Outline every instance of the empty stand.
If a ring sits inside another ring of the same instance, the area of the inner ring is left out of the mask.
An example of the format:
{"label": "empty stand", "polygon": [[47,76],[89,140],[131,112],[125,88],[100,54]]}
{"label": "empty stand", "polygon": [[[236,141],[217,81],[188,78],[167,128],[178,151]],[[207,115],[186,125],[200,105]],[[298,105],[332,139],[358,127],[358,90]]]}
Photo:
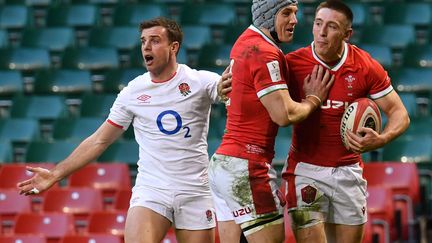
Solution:
{"label": "empty stand", "polygon": [[81,116],[86,117],[100,117],[107,118],[110,110],[116,98],[116,94],[94,94],[90,95],[91,94],[87,95],[82,98],[81,109]]}
{"label": "empty stand", "polygon": [[129,209],[129,205],[132,192],[131,193],[131,189],[121,189],[116,192],[114,200],[114,208],[117,210],[123,210],[127,211]]}
{"label": "empty stand", "polygon": [[126,218],[126,211],[113,212],[109,211],[104,211],[102,212],[97,212],[93,213],[90,217],[88,231],[91,233],[97,233],[110,234],[118,236],[124,236],[124,230]]}
{"label": "empty stand", "polygon": [[127,140],[123,141],[119,140],[111,145],[98,159],[98,161],[121,162],[122,162],[126,163],[130,165],[134,165],[138,162],[139,156],[139,147],[135,140]]}
{"label": "empty stand", "polygon": [[81,141],[83,140],[95,132],[105,121],[105,119],[100,117],[78,117],[80,118],[75,118],[61,119],[57,120],[54,125],[53,138],[57,140],[66,140],[64,139],[75,141]]}
{"label": "empty stand", "polygon": [[414,227],[415,223],[414,214],[414,206],[420,202],[419,189],[420,191],[418,173],[416,165],[413,163],[388,162],[386,163],[365,163],[363,175],[367,180],[369,186],[378,186],[390,188],[392,191],[396,215],[396,223],[400,223],[396,227],[398,232],[397,239],[414,240]]}
{"label": "empty stand", "polygon": [[25,47],[42,48],[47,49],[53,52],[62,52],[68,47],[75,46],[75,32],[73,28],[65,26],[61,26],[57,27],[35,28],[28,28],[24,30],[22,38],[21,45]]}
{"label": "empty stand", "polygon": [[[146,69],[142,68],[122,68],[120,69],[113,69],[109,71],[106,75],[106,78],[103,83],[103,91],[107,93],[116,93],[120,92],[123,88],[127,86],[128,83],[138,76],[144,74]],[[141,62],[142,64],[142,57],[140,57]]]}
{"label": "empty stand", "polygon": [[[398,49],[403,49],[408,45],[415,42],[416,35],[415,34],[415,30],[412,25],[404,24],[387,24],[385,25],[376,25],[366,26],[363,28],[362,39],[362,43],[374,44],[378,44],[390,46],[391,48]],[[396,35],[399,38],[395,38]]]}
{"label": "empty stand", "polygon": [[232,45],[230,44],[218,45],[210,44],[205,46],[200,50],[198,61],[198,66],[205,69],[208,68],[219,67],[226,68],[230,63],[230,54]]}
{"label": "empty stand", "polygon": [[424,45],[412,44],[414,45],[409,45],[406,49],[404,53],[404,63],[405,67],[420,68],[431,68],[432,66],[432,45],[428,44]]}
{"label": "empty stand", "polygon": [[116,49],[112,47],[94,47],[86,46],[88,47],[76,48],[70,48],[66,49],[62,58],[62,67],[65,68],[76,69],[80,69],[94,71],[110,69],[119,67],[119,59],[118,54]]}
{"label": "empty stand", "polygon": [[46,212],[41,214],[29,213],[20,214],[17,218],[16,225],[15,223],[14,233],[21,234],[41,234],[45,235],[49,242],[58,242],[63,237],[67,235],[71,235],[75,234],[73,217],[70,215],[62,213],[50,213]]}
{"label": "empty stand", "polygon": [[[107,27],[93,28],[90,33],[89,41],[89,45],[97,47],[113,47],[117,49],[117,50],[128,51],[132,50],[134,47],[140,45],[140,35],[139,30],[137,26],[114,26],[112,27]],[[130,16],[128,14],[124,16]]]}
{"label": "empty stand", "polygon": [[24,71],[34,71],[39,69],[50,68],[51,64],[50,56],[48,50],[43,48],[28,48],[22,47],[20,48],[6,48],[0,49],[0,68],[5,69],[17,70]]}
{"label": "empty stand", "polygon": [[432,90],[432,83],[430,80],[432,73],[432,69],[420,68],[414,68],[406,67],[402,68],[392,75],[393,82],[395,82],[397,90],[403,92],[428,92]]}
{"label": "empty stand", "polygon": [[48,70],[42,70],[37,73],[35,77],[34,92],[40,94],[64,94],[66,95],[87,93],[92,91],[92,83],[91,76],[90,72],[86,70],[68,69],[50,69]]}
{"label": "empty stand", "polygon": [[431,161],[432,157],[432,136],[427,133],[431,133],[430,131],[423,134],[416,135],[412,134],[404,135],[400,137],[388,144],[383,148],[383,160],[389,161],[410,162],[426,162]]}
{"label": "empty stand", "polygon": [[114,235],[108,234],[90,234],[86,235],[82,235],[66,236],[62,238],[61,243],[123,243],[122,239],[119,237]]}
{"label": "empty stand", "polygon": [[99,190],[91,188],[79,187],[70,187],[66,188],[60,188],[53,190],[48,191],[45,195],[42,206],[42,210],[45,212],[60,212],[73,215],[74,216],[75,224],[77,229],[87,227],[88,223],[88,217],[92,212],[101,211],[103,210],[103,203],[102,194]]}
{"label": "empty stand", "polygon": [[93,163],[84,167],[72,174],[69,178],[68,182],[68,186],[73,187],[90,187],[101,190],[103,192],[103,196],[104,202],[106,206],[112,205],[116,192],[120,190],[126,189],[130,190],[131,184],[129,169],[127,164],[121,163]]}
{"label": "empty stand", "polygon": [[380,44],[360,44],[361,48],[366,51],[375,59],[385,68],[391,68],[393,65],[393,60],[392,51],[390,47],[386,45]]}
{"label": "empty stand", "polygon": [[13,158],[13,151],[11,143],[8,141],[0,141],[0,164],[3,163],[5,163],[12,162]]}
{"label": "empty stand", "polygon": [[19,94],[23,92],[23,82],[22,75],[19,71],[15,70],[0,70],[0,80],[1,84],[0,89],[0,96],[12,96],[16,94]]}
{"label": "empty stand", "polygon": [[41,120],[54,120],[66,116],[67,112],[64,96],[39,96],[35,95],[33,96],[18,96],[13,99],[13,104],[11,108],[11,116],[19,118],[33,118]]}
{"label": "empty stand", "polygon": [[98,20],[98,10],[96,5],[90,4],[71,4],[73,5],[65,4],[61,4],[57,5],[54,5],[48,9],[47,17],[46,22],[47,26],[58,26],[81,27],[85,27],[89,28],[97,24]]}
{"label": "empty stand", "polygon": [[0,235],[0,242],[5,243],[46,243],[46,237],[42,235],[36,234],[15,234],[11,235]]}
{"label": "empty stand", "polygon": [[389,243],[393,237],[391,236],[395,234],[394,227],[395,224],[394,219],[394,205],[392,197],[393,195],[391,189],[389,188],[378,186],[368,186],[367,201],[368,220],[372,225],[372,233],[374,241],[373,242],[383,242]]}
{"label": "empty stand", "polygon": [[7,232],[13,229],[17,215],[21,213],[27,213],[32,210],[31,201],[30,197],[23,196],[18,194],[18,190],[14,188],[15,189],[0,189],[0,212],[1,218],[0,222],[3,229],[3,232]]}
{"label": "empty stand", "polygon": [[183,6],[181,16],[181,23],[184,25],[196,25],[217,26],[224,27],[222,26],[233,25],[237,23],[235,8],[231,4],[227,3],[194,3],[190,5],[186,4]]}
{"label": "empty stand", "polygon": [[79,145],[79,141],[69,141],[61,140],[53,142],[39,141],[34,141],[29,144],[26,155],[26,161],[31,162],[48,162],[55,163],[59,162],[63,160]]}
{"label": "empty stand", "polygon": [[114,10],[114,25],[121,26],[128,26],[135,27],[138,33],[139,24],[143,21],[151,19],[156,17],[163,16],[167,16],[168,14],[167,10],[164,4],[154,3],[142,3],[132,4],[124,4],[117,6]]}
{"label": "empty stand", "polygon": [[0,7],[0,28],[5,29],[21,29],[25,27],[28,22],[28,15],[29,15],[27,7],[23,5],[3,5],[1,6]]}

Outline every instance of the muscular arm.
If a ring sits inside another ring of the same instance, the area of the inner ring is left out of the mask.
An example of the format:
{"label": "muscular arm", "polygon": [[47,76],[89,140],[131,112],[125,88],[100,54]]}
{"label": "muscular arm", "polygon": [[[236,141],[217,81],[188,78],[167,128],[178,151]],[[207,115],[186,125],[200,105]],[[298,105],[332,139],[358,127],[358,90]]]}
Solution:
{"label": "muscular arm", "polygon": [[301,103],[295,102],[290,96],[288,90],[278,90],[260,98],[262,103],[267,110],[273,122],[274,122],[280,126],[285,126],[298,123],[302,121],[306,118],[316,109],[320,107],[321,103],[327,96],[328,92],[334,81],[334,76],[331,76],[328,70],[324,70],[323,66],[315,66],[311,74],[306,77],[304,81],[304,90],[307,97]]}
{"label": "muscular arm", "polygon": [[300,122],[305,119],[308,115],[318,108],[318,105],[313,103],[313,101],[308,101],[306,100],[300,103],[293,101],[290,96],[288,90],[277,90],[261,98],[261,102],[267,110],[273,122],[274,122],[280,126],[286,126]]}
{"label": "muscular arm", "polygon": [[382,111],[384,112],[388,119],[385,127],[380,136],[381,136],[383,142],[382,146],[388,143],[397,137],[401,134],[408,128],[410,121],[407,111],[400,98],[398,94],[393,90],[391,93],[383,97],[376,100],[375,101]]}
{"label": "muscular arm", "polygon": [[360,136],[349,131],[348,130],[347,136],[350,150],[354,152],[361,153],[377,149],[390,142],[404,132],[408,128],[410,121],[408,114],[400,98],[396,92],[394,91],[385,96],[376,100],[375,101],[382,111],[384,112],[388,119],[385,127],[381,134],[379,134],[372,129],[363,127],[358,130],[358,133],[362,133],[366,135]]}
{"label": "muscular arm", "polygon": [[123,130],[112,125],[106,122],[100,126],[98,130],[82,142],[67,158],[56,165],[51,171],[38,167],[37,168],[29,167],[27,169],[35,174],[33,177],[22,182],[19,182],[17,186],[21,194],[29,195],[32,194],[32,189],[34,188],[41,192],[49,188],[54,184],[87,164],[93,161],[111,144],[122,134]]}

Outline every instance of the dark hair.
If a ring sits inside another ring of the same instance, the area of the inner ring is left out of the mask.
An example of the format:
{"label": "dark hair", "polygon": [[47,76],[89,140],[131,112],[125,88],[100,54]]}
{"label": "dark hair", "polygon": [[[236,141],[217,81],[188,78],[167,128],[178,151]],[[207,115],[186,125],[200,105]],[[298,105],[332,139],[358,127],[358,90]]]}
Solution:
{"label": "dark hair", "polygon": [[323,2],[320,4],[318,6],[315,13],[316,14],[320,9],[325,8],[331,9],[339,12],[345,15],[348,20],[349,20],[349,25],[351,25],[353,21],[353,13],[349,6],[339,0],[328,0],[324,2]]}
{"label": "dark hair", "polygon": [[165,28],[167,30],[168,36],[170,43],[177,41],[180,47],[183,39],[183,33],[179,25],[173,20],[163,17],[158,17],[156,18],[144,21],[140,23],[140,32],[141,32],[145,29],[151,28],[157,26],[161,26]]}

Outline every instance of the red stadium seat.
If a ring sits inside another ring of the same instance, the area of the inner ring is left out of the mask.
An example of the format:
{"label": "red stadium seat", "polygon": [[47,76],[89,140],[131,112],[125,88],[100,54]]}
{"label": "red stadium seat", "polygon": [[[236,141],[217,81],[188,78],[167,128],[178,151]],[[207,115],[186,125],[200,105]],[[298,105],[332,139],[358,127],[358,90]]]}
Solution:
{"label": "red stadium seat", "polygon": [[58,188],[60,189],[51,190],[46,193],[42,207],[43,211],[48,212],[60,212],[74,215],[75,223],[77,229],[85,228],[88,224],[88,218],[91,213],[94,212],[103,210],[103,205],[102,194],[99,190],[91,188]]}
{"label": "red stadium seat", "polygon": [[131,183],[128,165],[123,163],[93,163],[86,166],[72,174],[69,178],[68,185],[72,187],[92,187],[97,189],[102,190],[104,199],[107,200],[106,204],[112,203],[114,196],[116,191],[123,189],[131,189]]}
{"label": "red stadium seat", "polygon": [[0,242],[3,243],[45,243],[47,242],[46,238],[42,235],[35,234],[29,235],[25,234],[27,235],[13,234],[15,235],[0,235]]}
{"label": "red stadium seat", "polygon": [[85,235],[65,236],[61,241],[61,243],[123,243],[122,239],[120,237],[109,234],[88,234],[90,235]]}
{"label": "red stadium seat", "polygon": [[60,213],[50,213],[46,212],[41,214],[30,213],[20,214],[17,218],[16,225],[15,223],[14,233],[19,234],[41,234],[45,235],[48,241],[46,242],[59,242],[61,238],[67,235],[71,235],[75,234],[73,218],[71,215]]}
{"label": "red stadium seat", "polygon": [[389,188],[392,190],[395,212],[395,220],[397,231],[397,238],[405,240],[414,240],[414,206],[420,202],[420,193],[419,180],[417,168],[414,163],[409,163],[393,162],[381,163],[375,162],[377,163],[367,163],[364,167],[364,176],[368,182],[368,186],[377,186]]}
{"label": "red stadium seat", "polygon": [[119,190],[116,194],[114,200],[114,208],[117,210],[128,210],[129,208],[130,201],[131,195],[132,194],[131,189],[122,189],[124,190]]}
{"label": "red stadium seat", "polygon": [[390,242],[390,240],[394,234],[394,216],[394,203],[392,197],[392,193],[391,189],[385,187],[369,186],[368,189],[367,205],[368,211],[368,220],[372,225],[372,233],[373,237],[379,239],[379,242]]}
{"label": "red stadium seat", "polygon": [[119,211],[115,212],[109,211],[104,211],[102,212],[98,212],[91,214],[89,221],[88,230],[89,233],[97,233],[110,234],[119,236],[123,236],[124,232],[126,217],[126,211]]}
{"label": "red stadium seat", "polygon": [[31,211],[31,202],[30,198],[19,194],[17,189],[0,189],[0,214],[2,217],[0,221],[3,229],[3,232],[6,233],[12,230],[15,223],[16,217],[19,213],[27,213]]}
{"label": "red stadium seat", "polygon": [[[48,169],[54,168],[52,167],[56,166],[52,163],[15,163],[13,164],[4,164],[0,169],[0,189],[13,189],[17,190],[17,183],[31,178],[34,174],[26,169],[27,166],[36,167],[40,167]],[[47,192],[43,192],[37,195],[32,195],[30,196],[32,203],[32,209],[35,211],[39,211],[40,205],[43,199],[43,195]],[[52,188],[58,188],[58,184],[54,184]]]}

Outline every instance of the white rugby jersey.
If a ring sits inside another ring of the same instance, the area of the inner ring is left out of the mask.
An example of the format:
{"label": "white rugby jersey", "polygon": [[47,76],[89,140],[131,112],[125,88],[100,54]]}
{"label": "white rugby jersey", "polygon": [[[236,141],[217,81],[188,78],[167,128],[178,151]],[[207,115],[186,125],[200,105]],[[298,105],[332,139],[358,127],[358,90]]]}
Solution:
{"label": "white rugby jersey", "polygon": [[179,63],[177,71],[173,78],[163,83],[156,83],[152,81],[148,72],[135,78],[118,95],[110,111],[108,122],[125,130],[132,122],[136,139],[139,145],[138,175],[136,181],[136,185],[145,185],[160,188],[171,188],[179,186],[194,187],[208,187],[207,169],[208,165],[207,138],[211,104],[217,102],[217,82],[221,77],[217,74],[212,72],[195,70]]}

